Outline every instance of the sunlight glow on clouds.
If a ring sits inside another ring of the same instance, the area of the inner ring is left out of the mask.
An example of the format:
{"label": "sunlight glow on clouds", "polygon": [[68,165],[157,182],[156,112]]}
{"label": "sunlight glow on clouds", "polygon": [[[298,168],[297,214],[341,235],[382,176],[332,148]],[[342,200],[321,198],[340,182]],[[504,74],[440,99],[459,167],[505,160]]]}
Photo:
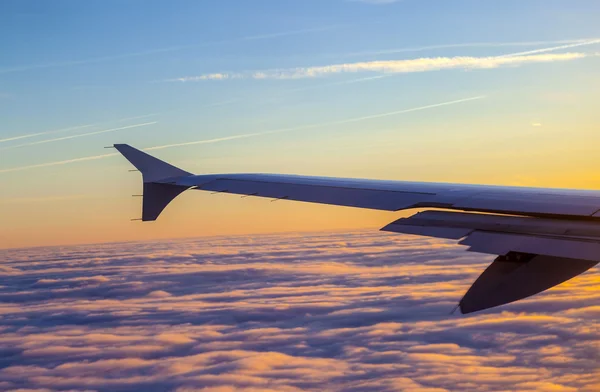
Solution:
{"label": "sunlight glow on clouds", "polygon": [[449,316],[449,311],[493,257],[469,253],[448,242],[426,238],[370,232],[215,238],[158,242],[12,250],[0,252],[0,390],[25,388],[54,390],[237,391],[501,391],[595,391],[599,389],[600,331],[597,322],[600,311],[599,273],[597,269],[541,295],[497,309],[470,316]]}

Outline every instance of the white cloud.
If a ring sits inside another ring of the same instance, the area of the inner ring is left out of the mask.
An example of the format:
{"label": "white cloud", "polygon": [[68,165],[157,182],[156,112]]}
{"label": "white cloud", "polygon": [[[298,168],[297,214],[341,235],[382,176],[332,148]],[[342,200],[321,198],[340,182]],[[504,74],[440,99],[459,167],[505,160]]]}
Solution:
{"label": "white cloud", "polygon": [[520,66],[528,64],[571,61],[599,55],[579,52],[552,54],[551,52],[600,43],[599,39],[581,42],[576,42],[558,46],[496,56],[477,57],[467,56],[441,57],[425,57],[414,59],[390,60],[370,61],[317,66],[242,72],[223,72],[176,78],[167,80],[173,82],[195,82],[211,80],[250,79],[260,80],[265,79],[296,79],[320,77],[333,74],[367,72],[373,72],[391,74],[424,72],[457,69],[469,70],[476,69],[491,69],[512,66]]}
{"label": "white cloud", "polygon": [[586,53],[566,53],[562,54],[545,54],[508,57],[445,57],[423,58],[407,60],[397,60],[377,61],[337,64],[332,65],[268,70],[255,72],[235,73],[221,73],[177,78],[168,81],[195,82],[211,80],[248,79],[260,80],[265,79],[276,79],[280,80],[310,78],[320,77],[332,74],[367,72],[374,72],[391,74],[406,73],[413,73],[457,69],[490,69],[509,66],[520,66],[525,64],[570,61],[587,57]]}

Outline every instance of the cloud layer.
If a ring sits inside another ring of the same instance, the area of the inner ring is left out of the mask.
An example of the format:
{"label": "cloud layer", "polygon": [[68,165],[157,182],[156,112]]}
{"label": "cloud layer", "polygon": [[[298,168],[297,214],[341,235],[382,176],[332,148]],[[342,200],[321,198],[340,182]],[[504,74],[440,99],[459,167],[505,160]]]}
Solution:
{"label": "cloud layer", "polygon": [[596,391],[600,386],[600,329],[597,322],[600,311],[599,273],[597,269],[546,293],[512,305],[468,317],[448,315],[451,309],[492,257],[468,253],[450,243],[418,237],[371,232],[219,238],[163,242],[0,251],[0,389],[94,390],[197,391],[464,391],[516,390],[525,391]]}

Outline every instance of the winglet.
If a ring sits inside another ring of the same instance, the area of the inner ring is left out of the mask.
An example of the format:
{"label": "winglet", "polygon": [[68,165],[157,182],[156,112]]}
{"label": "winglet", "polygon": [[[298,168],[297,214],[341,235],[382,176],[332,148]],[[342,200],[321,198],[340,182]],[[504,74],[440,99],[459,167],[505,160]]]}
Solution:
{"label": "winglet", "polygon": [[142,173],[144,183],[153,182],[162,182],[167,179],[184,176],[188,176],[192,174],[167,163],[139,150],[132,147],[126,144],[115,144],[114,147]]}
{"label": "winglet", "polygon": [[193,174],[185,171],[134,148],[126,144],[115,144],[114,147],[132,164],[142,173],[143,179],[143,188],[142,221],[153,221],[157,219],[160,214],[173,199],[190,187],[175,185],[174,182],[181,177],[189,176]]}

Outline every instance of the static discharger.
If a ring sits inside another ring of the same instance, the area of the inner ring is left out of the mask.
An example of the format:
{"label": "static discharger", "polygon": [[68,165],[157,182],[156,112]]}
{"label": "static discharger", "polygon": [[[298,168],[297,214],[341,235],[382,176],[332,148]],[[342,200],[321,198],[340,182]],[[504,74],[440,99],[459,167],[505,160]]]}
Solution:
{"label": "static discharger", "polygon": [[458,303],[453,309],[450,313],[450,315],[454,315],[456,311],[460,308],[460,303]]}
{"label": "static discharger", "polygon": [[289,196],[285,196],[283,197],[271,200],[271,202],[275,202],[280,200],[284,200],[289,198]]}

